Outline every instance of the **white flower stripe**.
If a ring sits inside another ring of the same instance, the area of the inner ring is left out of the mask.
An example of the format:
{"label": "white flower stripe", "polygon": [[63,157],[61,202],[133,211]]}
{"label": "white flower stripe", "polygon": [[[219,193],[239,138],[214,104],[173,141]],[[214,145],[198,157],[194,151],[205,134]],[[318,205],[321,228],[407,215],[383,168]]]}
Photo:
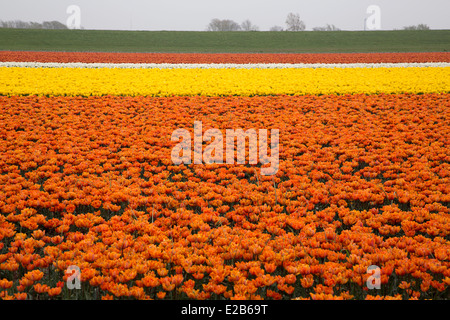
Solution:
{"label": "white flower stripe", "polygon": [[0,67],[16,67],[39,68],[111,68],[134,69],[276,69],[293,68],[297,69],[306,68],[389,68],[400,67],[404,68],[415,67],[450,67],[450,62],[409,63],[344,63],[334,64],[320,63],[306,64],[298,63],[296,64],[282,63],[236,64],[230,63],[219,64],[215,63],[207,64],[183,64],[161,63],[84,63],[80,62],[68,63],[36,62],[0,62]]}

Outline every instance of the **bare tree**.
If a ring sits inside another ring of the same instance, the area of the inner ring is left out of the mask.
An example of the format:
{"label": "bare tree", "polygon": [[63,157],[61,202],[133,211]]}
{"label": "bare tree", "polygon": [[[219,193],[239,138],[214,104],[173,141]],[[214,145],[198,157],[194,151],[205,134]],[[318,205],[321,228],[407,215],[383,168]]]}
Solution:
{"label": "bare tree", "polygon": [[258,26],[254,25],[253,25],[251,21],[247,19],[241,23],[241,30],[246,31],[257,31],[259,30]]}
{"label": "bare tree", "polygon": [[271,31],[283,31],[283,28],[280,26],[274,25],[276,26],[271,27],[270,30]]}
{"label": "bare tree", "polygon": [[338,31],[342,30],[338,28],[334,25],[327,24],[325,27],[315,27],[311,30],[316,31]]}
{"label": "bare tree", "polygon": [[67,26],[60,22],[56,21],[44,21],[43,23],[33,22],[27,22],[19,20],[15,20],[13,21],[0,21],[0,27],[3,28],[7,28],[28,29],[67,29]]}
{"label": "bare tree", "polygon": [[300,15],[298,13],[294,14],[295,13],[289,13],[287,17],[285,22],[287,26],[287,31],[301,31],[305,30],[305,23],[300,19]]}
{"label": "bare tree", "polygon": [[67,26],[61,23],[62,22],[54,21],[46,21],[45,23],[44,21],[42,25],[43,29],[67,29]]}
{"label": "bare tree", "polygon": [[424,24],[417,24],[419,25],[415,25],[403,27],[403,30],[428,30],[430,29],[428,25]]}
{"label": "bare tree", "polygon": [[215,18],[216,19],[212,19],[210,23],[208,24],[207,29],[209,31],[239,31],[241,28],[239,24],[232,20],[230,20],[226,19],[222,20]]}

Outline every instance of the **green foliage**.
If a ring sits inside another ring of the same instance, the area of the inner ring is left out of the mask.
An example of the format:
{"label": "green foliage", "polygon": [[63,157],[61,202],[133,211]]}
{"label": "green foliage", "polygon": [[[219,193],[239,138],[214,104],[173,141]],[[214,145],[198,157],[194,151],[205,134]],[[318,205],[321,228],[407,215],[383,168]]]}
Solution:
{"label": "green foliage", "polygon": [[450,30],[438,30],[356,31],[290,32],[262,31],[258,32],[230,31],[223,32],[191,31],[115,31],[93,30],[60,30],[26,29],[6,29],[0,28],[0,50],[70,51],[119,52],[164,52],[213,53],[311,53],[338,52],[342,53],[351,52],[441,52],[450,50]]}

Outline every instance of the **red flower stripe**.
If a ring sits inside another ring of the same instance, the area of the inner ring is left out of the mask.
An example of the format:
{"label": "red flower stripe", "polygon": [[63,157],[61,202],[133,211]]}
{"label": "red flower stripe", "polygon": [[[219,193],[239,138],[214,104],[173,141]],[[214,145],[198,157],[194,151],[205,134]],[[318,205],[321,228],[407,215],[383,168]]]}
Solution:
{"label": "red flower stripe", "polygon": [[273,54],[228,54],[230,53],[217,54],[197,53],[199,54],[185,53],[118,53],[96,52],[44,52],[22,51],[0,51],[0,61],[33,62],[55,62],[64,63],[73,62],[96,63],[212,63],[236,63],[240,64],[249,63],[405,63],[446,62],[450,62],[450,52],[429,52],[407,53],[328,53],[318,54],[314,53],[304,54],[285,54],[281,53]]}

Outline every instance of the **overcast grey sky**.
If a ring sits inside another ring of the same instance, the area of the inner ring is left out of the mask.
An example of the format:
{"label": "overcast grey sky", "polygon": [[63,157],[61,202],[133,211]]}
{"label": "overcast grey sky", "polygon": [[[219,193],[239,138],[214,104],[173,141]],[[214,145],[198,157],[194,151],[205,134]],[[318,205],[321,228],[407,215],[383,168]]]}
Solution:
{"label": "overcast grey sky", "polygon": [[0,0],[0,21],[17,20],[41,22],[55,20],[66,23],[68,16],[66,10],[69,5],[78,5],[81,10],[81,26],[87,29],[140,30],[188,30],[203,31],[212,18],[230,19],[240,23],[246,19],[250,19],[262,31],[268,30],[275,25],[285,28],[285,19],[289,12],[299,13],[306,26],[307,30],[328,24],[333,24],[343,30],[364,30],[364,19],[369,16],[366,12],[368,5],[378,5],[381,10],[381,30],[400,29],[405,26],[423,23],[428,25],[432,29],[450,29],[450,0],[302,0],[167,0],[156,1],[132,0]]}

